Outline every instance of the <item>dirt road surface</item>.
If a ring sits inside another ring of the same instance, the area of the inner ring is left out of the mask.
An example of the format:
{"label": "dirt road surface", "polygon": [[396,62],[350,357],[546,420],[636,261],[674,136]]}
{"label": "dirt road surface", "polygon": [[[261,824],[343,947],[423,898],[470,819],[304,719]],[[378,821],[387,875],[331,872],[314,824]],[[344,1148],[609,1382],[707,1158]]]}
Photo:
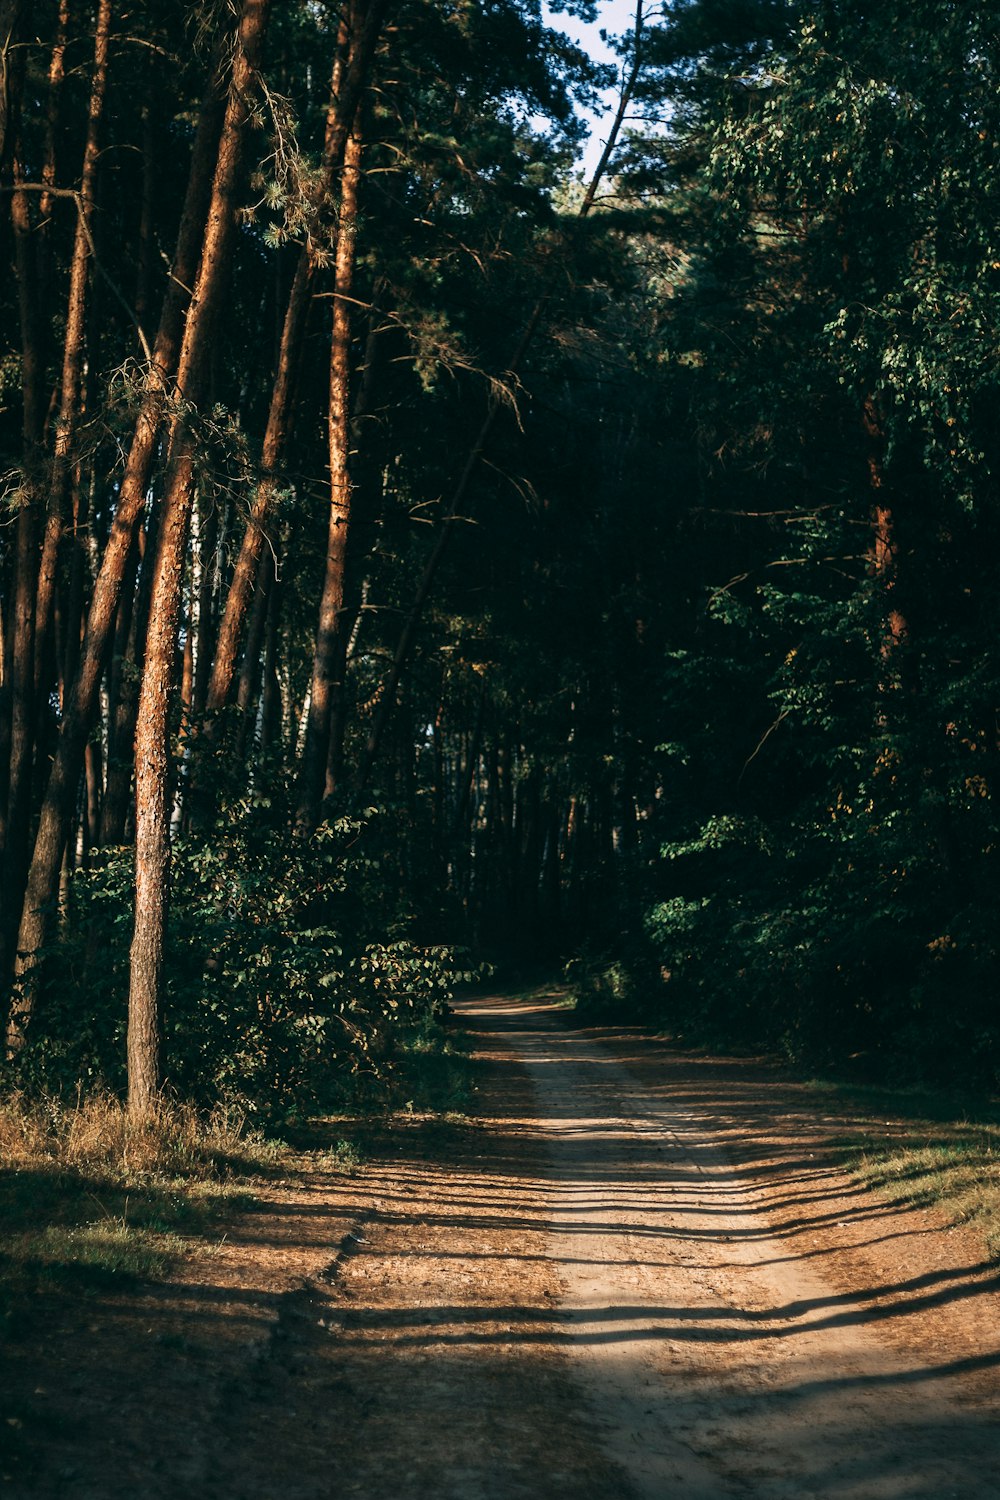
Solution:
{"label": "dirt road surface", "polygon": [[17,1500],[96,1500],[126,1494],[199,1500],[319,1500],[354,1494],[385,1500],[723,1500],[730,1496],[896,1500],[1000,1497],[1000,1280],[973,1237],[927,1213],[870,1196],[840,1170],[832,1143],[843,1123],[818,1117],[773,1071],[753,1063],[677,1055],[635,1032],[571,1028],[542,1000],[466,1000],[460,1020],[474,1032],[481,1071],[478,1119],[465,1126],[416,1121],[394,1133],[391,1154],[353,1181],[320,1178],[275,1197],[234,1227],[214,1257],[192,1262],[172,1285],[116,1299],[76,1320],[64,1311],[40,1346],[14,1348],[4,1385],[21,1393],[14,1420],[23,1443],[3,1489]]}

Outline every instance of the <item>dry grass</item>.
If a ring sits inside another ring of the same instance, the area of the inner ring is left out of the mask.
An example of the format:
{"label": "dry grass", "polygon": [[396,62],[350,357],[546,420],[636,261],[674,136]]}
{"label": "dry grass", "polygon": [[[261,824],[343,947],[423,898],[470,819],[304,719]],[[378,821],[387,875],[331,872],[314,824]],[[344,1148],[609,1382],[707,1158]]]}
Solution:
{"label": "dry grass", "polygon": [[[249,1129],[242,1113],[220,1109],[208,1117],[183,1104],[164,1104],[150,1119],[132,1119],[117,1098],[95,1094],[80,1097],[75,1103],[15,1095],[0,1101],[0,1332],[4,1315],[22,1319],[25,1307],[40,1294],[82,1290],[126,1278],[150,1279],[164,1274],[175,1256],[206,1246],[221,1217],[251,1204],[253,1185],[265,1176],[294,1176],[301,1171],[352,1172],[362,1159],[357,1144],[335,1138],[346,1121],[316,1120],[296,1131],[298,1150]],[[438,1113],[466,1105],[469,1063],[454,1035],[437,1030],[431,1038],[407,1038],[399,1085],[412,1095],[410,1105]],[[375,1123],[357,1120],[362,1138],[368,1138]]]}
{"label": "dry grass", "polygon": [[92,1173],[109,1172],[124,1181],[141,1181],[145,1178],[181,1177],[208,1180],[273,1164],[281,1148],[246,1130],[244,1117],[219,1111],[206,1119],[189,1106],[164,1104],[153,1116],[142,1120],[132,1119],[117,1099],[97,1094],[70,1106],[56,1100],[30,1101],[16,1096],[0,1104],[0,1165],[9,1168],[43,1167]]}
{"label": "dry grass", "polygon": [[908,1137],[885,1145],[865,1145],[858,1154],[857,1170],[865,1182],[877,1190],[887,1190],[911,1203],[936,1206],[944,1211],[954,1223],[971,1223],[983,1234],[990,1257],[1000,1261],[1000,1131],[990,1126],[971,1126],[958,1121],[950,1126],[928,1125],[922,1133],[909,1128]]}
{"label": "dry grass", "polygon": [[1000,1110],[996,1099],[924,1089],[911,1089],[812,1079],[806,1086],[815,1106],[827,1116],[841,1119],[846,1129],[838,1141],[851,1168],[865,1185],[898,1201],[939,1209],[954,1223],[969,1223],[982,1234],[989,1257],[1000,1262]]}
{"label": "dry grass", "polygon": [[71,1287],[80,1292],[108,1282],[161,1276],[175,1256],[202,1241],[224,1211],[250,1204],[253,1180],[282,1167],[288,1149],[246,1131],[243,1119],[221,1113],[205,1119],[185,1106],[163,1106],[152,1119],[133,1121],[116,1099],[95,1095],[70,1106],[53,1100],[36,1102],[14,1096],[0,1105],[0,1315],[22,1317],[30,1300]]}

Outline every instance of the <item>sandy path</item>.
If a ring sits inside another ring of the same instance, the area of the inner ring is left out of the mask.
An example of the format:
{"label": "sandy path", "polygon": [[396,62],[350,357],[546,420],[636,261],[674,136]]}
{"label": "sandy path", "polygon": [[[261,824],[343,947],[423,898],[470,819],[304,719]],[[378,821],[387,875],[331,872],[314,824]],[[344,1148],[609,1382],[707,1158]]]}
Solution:
{"label": "sandy path", "polygon": [[478,1045],[479,1107],[475,1122],[398,1122],[378,1159],[357,1178],[300,1182],[232,1226],[216,1257],[192,1261],[174,1283],[87,1307],[77,1327],[68,1307],[39,1347],[20,1346],[6,1373],[21,1396],[23,1456],[4,1491],[15,1500],[107,1500],[125,1493],[168,1500],[316,1500],[359,1494],[378,1500],[705,1500],[831,1497],[858,1500],[1000,1496],[1000,1293],[996,1268],[984,1264],[975,1240],[924,1213],[870,1197],[840,1171],[827,1123],[776,1075],[745,1062],[677,1056],[637,1033],[572,1029],[542,1003],[479,998],[460,1007]]}
{"label": "sandy path", "polygon": [[[236,1410],[220,1470],[236,1500],[321,1499],[333,1474],[341,1491],[412,1500],[720,1500],[732,1496],[897,1500],[1000,1497],[1000,1441],[995,1394],[997,1286],[995,1272],[961,1256],[961,1245],[926,1219],[866,1197],[832,1165],[821,1127],[742,1065],[684,1063],[651,1043],[567,1028],[549,1006],[480,999],[460,1007],[485,1063],[479,1128],[399,1142],[396,1166],[380,1168],[380,1190],[362,1238],[322,1297],[317,1290],[289,1347],[292,1375],[267,1375],[257,1408],[269,1414],[259,1440],[247,1442],[248,1416]],[[303,1462],[301,1416],[306,1407],[314,1461]],[[309,1382],[326,1394],[321,1417],[306,1392]],[[289,1488],[289,1454],[299,1459]]]}
{"label": "sandy path", "polygon": [[[882,1287],[863,1283],[844,1293],[826,1277],[813,1239],[797,1247],[770,1220],[797,1193],[809,1205],[816,1155],[775,1172],[749,1170],[715,1144],[717,1122],[707,1110],[638,1080],[589,1035],[547,1025],[536,1009],[478,1006],[479,1020],[508,1028],[510,1043],[529,1069],[539,1100],[540,1125],[550,1140],[552,1253],[560,1268],[569,1355],[602,1425],[606,1445],[641,1496],[851,1497],[855,1500],[1000,1496],[1000,1429],[988,1382],[970,1384],[969,1371],[996,1366],[1000,1329],[994,1321],[969,1358],[937,1366],[881,1334],[887,1320]],[[979,1318],[996,1318],[997,1292],[984,1282]],[[837,1203],[828,1182],[820,1207]]]}

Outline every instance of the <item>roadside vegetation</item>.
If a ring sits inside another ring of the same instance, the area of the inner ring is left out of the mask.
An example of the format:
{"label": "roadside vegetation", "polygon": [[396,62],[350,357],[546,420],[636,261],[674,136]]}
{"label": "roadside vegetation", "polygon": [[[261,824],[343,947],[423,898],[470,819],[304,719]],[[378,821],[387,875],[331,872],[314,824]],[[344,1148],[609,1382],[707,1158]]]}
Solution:
{"label": "roadside vegetation", "polygon": [[72,1102],[15,1096],[0,1105],[0,1214],[5,1230],[0,1276],[0,1312],[7,1322],[25,1319],[35,1297],[62,1291],[84,1292],[138,1279],[158,1279],[175,1257],[206,1238],[222,1215],[252,1204],[254,1183],[291,1167],[289,1148],[246,1131],[244,1121],[218,1114],[206,1120],[189,1106],[165,1104],[144,1121],[131,1120],[120,1101],[101,1093]]}
{"label": "roadside vegetation", "polygon": [[807,1096],[815,1109],[851,1122],[841,1142],[848,1165],[862,1183],[884,1197],[916,1206],[935,1208],[954,1224],[968,1224],[982,1235],[989,1258],[1000,1262],[1000,1105],[994,1100],[947,1092],[867,1086],[815,1080],[806,1085]]}
{"label": "roadside vegetation", "polygon": [[190,1104],[163,1101],[154,1113],[137,1120],[121,1100],[101,1091],[66,1100],[52,1096],[15,1094],[0,1104],[0,1221],[4,1229],[0,1271],[0,1334],[19,1334],[35,1315],[37,1299],[62,1294],[85,1295],[167,1275],[179,1256],[211,1254],[233,1215],[254,1210],[260,1188],[318,1174],[352,1174],[381,1147],[396,1118],[451,1122],[470,1110],[474,1087],[465,1039],[461,1033],[430,1018],[403,1030],[392,1068],[375,1080],[358,1078],[340,1089],[335,1111],[287,1121],[284,1133],[263,1129],[237,1107],[200,1111]]}

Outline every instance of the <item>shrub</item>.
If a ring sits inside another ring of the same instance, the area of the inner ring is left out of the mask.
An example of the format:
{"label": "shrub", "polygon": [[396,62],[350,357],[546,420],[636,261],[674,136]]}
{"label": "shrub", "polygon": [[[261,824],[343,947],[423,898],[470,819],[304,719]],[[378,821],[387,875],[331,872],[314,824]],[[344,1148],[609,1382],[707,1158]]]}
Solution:
{"label": "shrub", "polygon": [[[379,847],[379,810],[326,822],[308,839],[288,832],[286,819],[274,817],[269,801],[248,796],[229,807],[210,838],[178,838],[174,854],[164,1025],[167,1086],[174,1095],[207,1108],[226,1100],[257,1118],[289,1118],[311,1109],[334,1081],[361,1075],[378,1093],[391,1077],[395,1030],[400,1020],[439,1013],[460,973],[457,953],[447,946],[416,941],[412,922],[391,895],[391,873]],[[15,1066],[14,1083],[34,1093],[100,1089],[122,1092],[132,911],[131,855],[114,849],[97,866],[74,877],[62,931],[46,958],[44,983],[32,1029]]]}

